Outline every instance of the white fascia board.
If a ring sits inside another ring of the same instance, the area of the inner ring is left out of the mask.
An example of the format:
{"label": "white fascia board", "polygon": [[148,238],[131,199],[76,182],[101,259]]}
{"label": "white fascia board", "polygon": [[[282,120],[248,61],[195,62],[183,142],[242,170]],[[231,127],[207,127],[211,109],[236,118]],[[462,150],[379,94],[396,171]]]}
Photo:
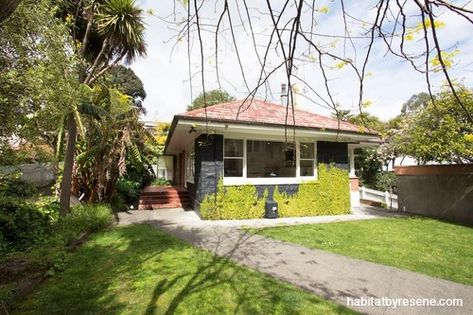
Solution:
{"label": "white fascia board", "polygon": [[[206,129],[217,134],[224,134],[227,136],[232,136],[244,138],[249,134],[266,135],[277,138],[285,137],[287,129],[287,134],[288,140],[292,138],[294,129],[290,126],[287,126],[287,128],[281,127],[268,126],[245,124],[210,122],[206,123],[199,120],[184,120],[180,119],[178,124],[183,125],[193,126],[202,133],[205,133]],[[330,140],[337,139],[342,142],[366,141],[369,145],[370,141],[379,141],[380,138],[374,135],[368,135],[352,133],[316,130],[296,127],[296,138],[317,138],[319,141],[324,139]],[[374,146],[379,144],[378,143],[372,142]]]}

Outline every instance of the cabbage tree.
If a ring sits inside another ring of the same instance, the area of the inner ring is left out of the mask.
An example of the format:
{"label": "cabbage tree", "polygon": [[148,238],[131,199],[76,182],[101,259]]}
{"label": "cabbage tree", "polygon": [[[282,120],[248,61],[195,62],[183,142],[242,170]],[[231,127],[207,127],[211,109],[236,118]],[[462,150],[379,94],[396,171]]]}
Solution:
{"label": "cabbage tree", "polygon": [[[144,30],[143,11],[137,6],[133,0],[90,0],[92,1],[67,2],[65,10],[65,21],[71,21],[71,34],[77,41],[77,53],[84,65],[79,71],[78,79],[80,83],[90,86],[113,66],[123,61],[129,63],[138,57],[146,55],[146,47],[144,39]],[[67,142],[64,159],[64,172],[61,184],[60,207],[60,214],[65,215],[69,212],[74,160],[76,148],[78,125],[80,121],[76,104],[67,115]]]}

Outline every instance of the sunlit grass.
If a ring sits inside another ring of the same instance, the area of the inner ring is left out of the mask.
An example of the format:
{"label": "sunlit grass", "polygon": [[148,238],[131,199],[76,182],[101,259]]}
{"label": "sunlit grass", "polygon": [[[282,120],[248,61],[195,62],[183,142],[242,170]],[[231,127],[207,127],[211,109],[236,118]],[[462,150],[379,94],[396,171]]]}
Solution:
{"label": "sunlit grass", "polygon": [[307,247],[321,249],[378,263],[388,265],[466,284],[473,285],[473,228],[426,218],[394,218],[392,219],[357,221],[280,227],[263,229],[256,232],[262,235],[302,245]]}

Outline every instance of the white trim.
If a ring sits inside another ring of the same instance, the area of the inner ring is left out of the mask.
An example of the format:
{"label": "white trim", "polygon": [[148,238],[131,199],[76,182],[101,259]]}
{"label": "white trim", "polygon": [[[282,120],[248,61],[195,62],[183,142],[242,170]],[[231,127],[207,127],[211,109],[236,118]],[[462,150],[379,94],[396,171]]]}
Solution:
{"label": "white trim", "polygon": [[[317,141],[315,140],[304,139],[300,141],[296,139],[296,177],[275,177],[253,178],[247,178],[247,140],[258,141],[266,141],[285,142],[279,137],[275,137],[270,135],[262,137],[258,135],[253,137],[231,136],[224,135],[223,155],[225,160],[225,139],[242,140],[243,142],[243,157],[227,157],[227,159],[243,159],[243,169],[241,177],[223,177],[223,181],[225,186],[236,185],[269,185],[292,184],[299,184],[304,182],[313,181],[318,179],[317,166]],[[300,142],[309,143],[314,143],[314,159],[307,159],[309,160],[313,160],[314,176],[300,176]]]}
{"label": "white trim", "polygon": [[224,177],[223,182],[225,186],[248,185],[271,185],[294,184],[298,184],[306,182],[314,181],[318,178],[312,177],[278,177],[270,178],[272,177],[262,178],[254,178],[232,177]]}
{"label": "white trim", "polygon": [[[282,126],[278,127],[247,124],[224,123],[210,122],[206,123],[199,120],[195,120],[179,119],[178,124],[193,126],[199,131],[199,128],[206,128],[202,130],[207,130],[209,129],[218,133],[223,134],[235,133],[257,135],[255,134],[284,136],[287,128],[293,128]],[[380,141],[380,136],[357,133],[353,133],[346,131],[326,131],[311,129],[296,127],[295,129],[296,133],[296,137],[316,137],[319,139],[337,139],[342,142],[347,141],[369,141],[365,144],[379,145]],[[234,138],[232,135],[228,138]],[[291,139],[292,135],[287,138]],[[368,143],[373,140],[375,142]]]}

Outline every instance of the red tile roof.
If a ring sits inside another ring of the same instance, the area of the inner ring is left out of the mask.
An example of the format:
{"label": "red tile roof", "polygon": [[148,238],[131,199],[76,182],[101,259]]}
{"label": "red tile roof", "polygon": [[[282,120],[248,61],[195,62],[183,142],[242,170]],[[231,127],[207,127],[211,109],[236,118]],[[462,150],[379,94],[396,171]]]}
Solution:
{"label": "red tile roof", "polygon": [[[293,116],[290,108],[287,114],[287,123],[286,120],[286,106],[279,105],[261,100],[255,99],[250,103],[249,99],[244,105],[243,100],[239,100],[231,102],[219,104],[207,107],[207,118],[211,121],[220,121],[258,124],[285,125],[309,128],[346,131],[360,133],[370,133],[377,134],[376,131],[358,126],[351,123],[323,116],[303,110],[295,109]],[[202,108],[187,112],[178,116],[178,118],[190,118],[205,119],[205,110]]]}

